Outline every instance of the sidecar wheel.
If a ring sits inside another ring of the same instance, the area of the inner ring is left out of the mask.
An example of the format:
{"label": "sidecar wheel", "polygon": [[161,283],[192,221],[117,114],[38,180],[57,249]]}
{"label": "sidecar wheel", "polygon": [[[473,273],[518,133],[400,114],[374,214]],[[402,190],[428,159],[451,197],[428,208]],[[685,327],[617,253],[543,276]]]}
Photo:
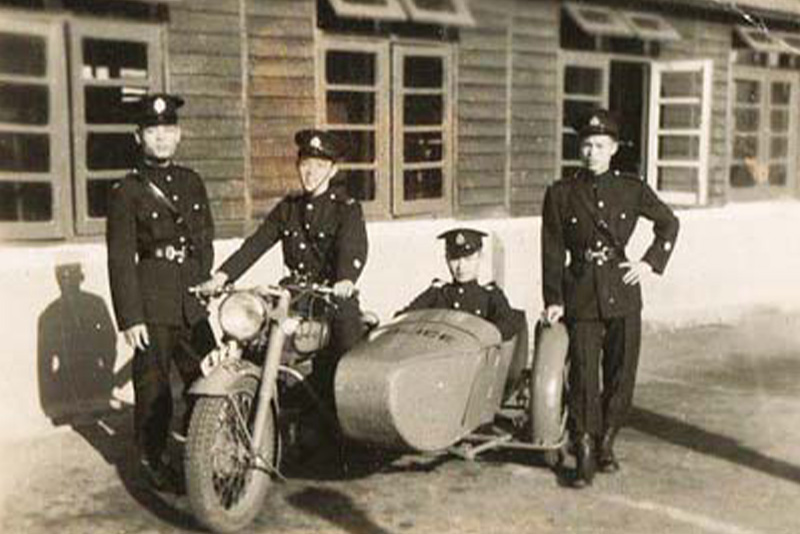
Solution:
{"label": "sidecar wheel", "polygon": [[[247,436],[251,433],[257,397],[257,381],[250,376],[242,379],[228,397],[202,397],[196,402],[188,433],[185,459],[186,485],[190,506],[197,520],[206,527],[216,532],[233,532],[243,529],[256,517],[272,482],[269,471],[254,466]],[[271,466],[278,465],[279,437],[276,431],[276,415],[274,410],[270,410],[267,416],[263,435],[265,444],[260,455]],[[240,421],[246,421],[247,429],[242,428]]]}

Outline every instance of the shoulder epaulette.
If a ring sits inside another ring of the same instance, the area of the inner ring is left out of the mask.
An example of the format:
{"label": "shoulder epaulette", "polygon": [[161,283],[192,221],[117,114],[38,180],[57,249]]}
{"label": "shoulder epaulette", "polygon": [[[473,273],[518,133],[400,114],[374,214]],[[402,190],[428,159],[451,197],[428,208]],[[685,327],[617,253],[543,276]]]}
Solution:
{"label": "shoulder epaulette", "polygon": [[432,287],[437,288],[443,288],[446,284],[445,282],[440,279],[436,278],[434,278],[431,284]]}
{"label": "shoulder epaulette", "polygon": [[498,285],[493,281],[489,282],[483,286],[486,290],[492,291],[497,290],[499,289]]}

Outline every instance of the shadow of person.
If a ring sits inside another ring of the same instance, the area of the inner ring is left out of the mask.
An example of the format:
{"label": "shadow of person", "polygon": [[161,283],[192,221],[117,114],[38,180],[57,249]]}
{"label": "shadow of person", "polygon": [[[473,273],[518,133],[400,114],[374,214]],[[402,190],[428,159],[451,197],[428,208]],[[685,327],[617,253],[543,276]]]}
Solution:
{"label": "shadow of person", "polygon": [[85,279],[81,263],[69,263],[55,266],[55,274],[61,295],[44,310],[38,320],[37,337],[38,385],[40,405],[44,413],[56,425],[68,423],[72,419],[110,410],[113,404],[114,372],[117,356],[116,346],[117,336],[108,308],[102,297],[82,290],[81,285]]}
{"label": "shadow of person", "polygon": [[794,465],[786,461],[770,457],[757,450],[744,446],[732,438],[713,433],[683,421],[635,406],[631,413],[629,424],[631,428],[662,440],[700,453],[727,461],[789,482],[800,483],[800,466]]}
{"label": "shadow of person", "polygon": [[355,504],[349,496],[335,490],[326,488],[307,488],[288,497],[287,501],[294,507],[305,512],[313,514],[346,531],[355,534],[390,534],[390,532],[374,522],[365,511]]}

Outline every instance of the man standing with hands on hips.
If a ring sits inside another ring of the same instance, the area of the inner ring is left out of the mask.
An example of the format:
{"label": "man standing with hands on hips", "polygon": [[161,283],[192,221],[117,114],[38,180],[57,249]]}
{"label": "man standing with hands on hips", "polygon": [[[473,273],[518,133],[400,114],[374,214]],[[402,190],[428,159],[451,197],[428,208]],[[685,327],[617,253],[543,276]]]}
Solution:
{"label": "man standing with hands on hips", "polygon": [[[549,187],[545,195],[541,235],[543,280],[544,320],[551,323],[564,319],[569,333],[569,389],[570,427],[576,452],[578,484],[591,484],[596,469],[606,473],[620,469],[613,448],[615,438],[631,407],[641,342],[641,281],[652,273],[663,273],[675,245],[679,227],[678,219],[641,178],[612,169],[611,160],[618,149],[618,125],[607,110],[597,109],[579,130],[582,167],[574,176],[557,181]],[[628,259],[625,249],[640,217],[653,221],[654,238],[640,261]]]}
{"label": "man standing with hands on hips", "polygon": [[[186,388],[200,375],[199,362],[215,345],[214,335],[208,322],[206,309],[187,289],[207,278],[213,262],[214,225],[203,180],[193,170],[174,164],[173,159],[181,139],[177,111],[183,104],[183,98],[167,94],[153,94],[143,98],[139,106],[137,140],[141,148],[141,158],[137,165],[111,192],[107,228],[108,269],[113,303],[118,325],[129,345],[135,349],[133,360],[133,380],[135,399],[134,426],[142,467],[153,486],[159,490],[177,490],[180,486],[176,472],[164,458],[173,408],[170,380],[170,366],[175,363]],[[185,426],[192,407],[187,406]]]}

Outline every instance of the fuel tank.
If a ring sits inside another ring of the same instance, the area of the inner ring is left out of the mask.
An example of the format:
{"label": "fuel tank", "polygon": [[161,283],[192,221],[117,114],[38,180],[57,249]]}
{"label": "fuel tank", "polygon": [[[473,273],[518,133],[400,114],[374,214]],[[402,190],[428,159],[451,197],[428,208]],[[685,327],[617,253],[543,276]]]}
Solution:
{"label": "fuel tank", "polygon": [[355,347],[340,360],[335,377],[335,394],[337,413],[342,430],[349,438],[401,450],[426,451],[441,450],[455,443],[483,423],[491,421],[503,391],[504,378],[498,375],[508,372],[508,365],[502,362],[500,333],[494,325],[476,316],[454,310],[422,310],[407,313],[373,331],[367,339]]}

